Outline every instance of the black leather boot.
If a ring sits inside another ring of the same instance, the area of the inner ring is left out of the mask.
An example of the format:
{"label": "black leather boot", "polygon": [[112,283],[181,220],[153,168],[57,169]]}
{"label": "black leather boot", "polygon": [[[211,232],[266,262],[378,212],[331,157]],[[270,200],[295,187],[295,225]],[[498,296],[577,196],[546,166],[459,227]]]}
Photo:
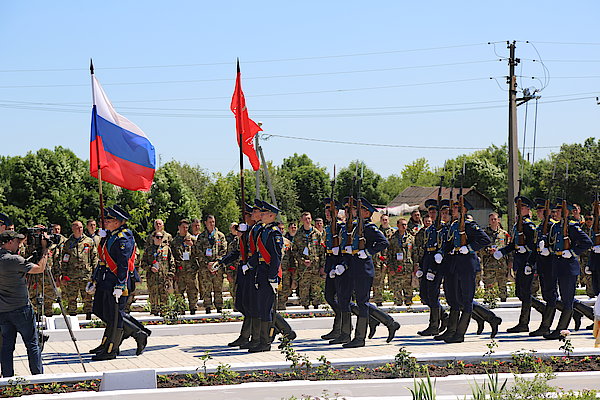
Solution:
{"label": "black leather boot", "polygon": [[477,324],[477,328],[476,333],[477,335],[481,335],[483,331],[485,326],[484,323],[485,321],[476,311],[474,307],[472,315],[472,320],[474,320]]}
{"label": "black leather boot", "polygon": [[[576,299],[574,301],[574,307],[575,311],[579,313],[589,319],[593,322],[595,320],[594,313],[594,309],[591,307],[587,305]],[[593,325],[592,323],[591,328],[586,326],[586,329],[593,329]]]}
{"label": "black leather boot", "polygon": [[[572,320],[573,318],[574,324],[574,330],[577,331],[580,329],[581,324],[581,320],[583,316],[580,312],[575,309],[573,309]],[[558,300],[556,309],[562,313],[564,310],[564,305],[562,301],[563,300]],[[566,330],[567,328],[568,330],[568,324],[567,326]]]}
{"label": "black leather boot", "polygon": [[507,329],[507,333],[514,333],[529,332],[529,326],[528,326],[530,319],[531,310],[532,304],[522,304],[518,324],[515,326]]}
{"label": "black leather boot", "polygon": [[440,308],[441,316],[441,320],[440,325],[439,332],[443,332],[447,327],[448,325],[449,313],[447,312],[442,308],[441,310]]}
{"label": "black leather boot", "polygon": [[460,343],[464,342],[464,336],[468,327],[472,314],[467,312],[462,312],[454,335],[443,340],[447,343]]}
{"label": "black leather boot", "polygon": [[440,335],[434,336],[434,340],[444,340],[447,338],[451,337],[455,334],[457,327],[458,322],[460,315],[460,310],[451,309],[449,314],[447,326],[446,330]]}
{"label": "black leather boot", "polygon": [[343,344],[343,348],[356,348],[365,346],[365,342],[367,331],[368,319],[364,317],[359,317],[356,325],[355,334],[354,338],[350,342]]}
{"label": "black leather boot", "polygon": [[252,325],[251,318],[245,317],[242,324],[239,337],[234,341],[227,344],[227,346],[232,347],[237,347],[248,343],[249,342],[252,330]]}
{"label": "black leather boot", "polygon": [[430,309],[429,318],[429,326],[425,329],[416,333],[421,336],[434,336],[438,335],[440,331],[440,327],[441,309],[435,308]]}
{"label": "black leather boot", "polygon": [[337,312],[338,313],[335,313],[333,325],[332,330],[328,333],[324,335],[321,336],[322,339],[327,340],[331,340],[336,338],[340,335],[341,331],[341,313]]}
{"label": "black leather boot", "polygon": [[256,318],[248,318],[250,319],[251,329],[251,338],[247,343],[240,345],[240,349],[248,349],[252,347],[254,347],[258,345],[260,341],[260,330],[261,328],[260,319]]}
{"label": "black leather boot", "polygon": [[111,331],[110,333],[108,326],[104,331],[101,341],[100,345],[94,348],[89,350],[89,353],[95,354],[99,352],[106,346],[109,335],[110,337]]}
{"label": "black leather boot", "polygon": [[[376,330],[380,323],[377,319],[370,315],[368,322],[369,331],[368,336],[369,339],[373,338],[376,332]],[[359,311],[358,307],[355,303],[351,303],[350,306],[351,311],[357,318],[359,315]]]}
{"label": "black leather boot", "polygon": [[259,320],[260,324],[260,332],[259,343],[255,346],[248,349],[248,353],[265,352],[271,350],[271,336],[270,332],[273,325],[272,321],[265,321]]}
{"label": "black leather boot", "polygon": [[330,341],[329,344],[342,344],[350,342],[351,338],[352,327],[351,320],[352,312],[342,312],[341,319],[341,328],[340,335],[336,338]]}
{"label": "black leather boot", "polygon": [[539,328],[536,330],[529,333],[529,336],[542,336],[546,335],[550,333],[550,328],[553,322],[556,310],[556,308],[551,306],[546,305],[544,309],[544,313],[542,315],[542,320]]}
{"label": "black leather boot", "polygon": [[283,335],[284,339],[278,348],[283,348],[283,344],[287,341],[290,342],[294,340],[297,336],[296,332],[292,329],[290,325],[279,313],[274,313],[274,323],[276,330]]}
{"label": "black leather boot", "polygon": [[151,330],[149,329],[144,325],[132,316],[129,314],[125,314],[124,313],[123,318],[131,323],[141,330],[145,332],[148,336],[151,336]]}
{"label": "black leather boot", "polygon": [[558,340],[561,336],[561,331],[567,329],[571,319],[573,315],[573,310],[563,310],[559,319],[556,329],[550,333],[543,336],[545,339],[552,340]]}
{"label": "black leather boot", "polygon": [[397,330],[400,328],[400,324],[393,319],[390,315],[381,310],[377,308],[369,308],[370,318],[374,318],[380,323],[381,323],[388,328],[388,336],[386,340],[387,343],[391,342],[393,339]]}
{"label": "black leather boot", "polygon": [[91,359],[93,361],[99,361],[115,359],[119,351],[119,344],[121,343],[123,334],[123,328],[118,328],[114,336],[108,340],[106,346],[100,351],[94,355]]}
{"label": "black leather boot", "polygon": [[537,298],[532,296],[531,303],[533,308],[538,312],[543,315],[545,311],[546,306],[544,302],[543,302]]}
{"label": "black leather boot", "polygon": [[497,335],[498,328],[502,321],[502,319],[498,317],[495,313],[486,307],[482,305],[477,302],[473,302],[473,307],[474,313],[477,313],[480,318],[491,325],[491,333],[490,337],[493,338]]}

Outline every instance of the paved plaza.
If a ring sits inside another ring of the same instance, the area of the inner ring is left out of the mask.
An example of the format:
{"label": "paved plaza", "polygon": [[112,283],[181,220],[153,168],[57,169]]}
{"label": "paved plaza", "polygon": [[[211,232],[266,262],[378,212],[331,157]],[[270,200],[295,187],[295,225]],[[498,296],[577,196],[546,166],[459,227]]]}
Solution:
{"label": "paved plaza", "polygon": [[[121,355],[115,360],[92,362],[88,350],[98,345],[103,329],[84,329],[76,331],[77,343],[82,354],[88,372],[99,372],[119,369],[148,368],[174,370],[201,367],[203,363],[202,356],[209,352],[212,358],[206,365],[213,368],[222,362],[236,368],[252,369],[285,364],[285,358],[276,347],[278,340],[270,352],[251,354],[243,350],[227,347],[227,343],[236,339],[241,322],[225,322],[175,326],[154,326],[145,352],[140,356],[135,356],[135,340],[127,339],[121,347]],[[329,331],[333,318],[327,317],[288,320],[299,335],[293,343],[295,349],[315,361],[323,354],[330,362],[353,362],[357,365],[380,360],[391,360],[402,346],[419,358],[444,357],[451,358],[483,355],[488,349],[487,344],[491,343],[489,324],[481,335],[475,335],[476,324],[472,321],[464,343],[448,344],[437,342],[430,338],[417,336],[416,331],[426,328],[428,313],[403,313],[391,314],[402,326],[391,343],[386,343],[387,329],[380,325],[375,336],[364,348],[344,349],[339,345],[330,345],[319,337]],[[519,311],[515,303],[508,303],[495,310],[503,320],[499,333],[495,340],[498,346],[495,350],[498,354],[507,354],[518,350],[557,351],[561,342],[528,337],[527,333],[517,334],[507,334],[505,330],[516,323]],[[83,372],[72,342],[66,332],[53,332],[45,347],[43,357],[45,372],[50,374]],[[591,322],[584,319],[581,330],[577,332],[572,331],[571,339],[576,352],[599,353],[594,347],[594,341],[591,330],[583,329]],[[15,370],[17,375],[28,375],[27,359],[24,346],[19,342],[15,352]],[[531,329],[537,328],[541,317],[538,313],[532,312]],[[138,317],[142,318],[148,314],[138,313]]]}

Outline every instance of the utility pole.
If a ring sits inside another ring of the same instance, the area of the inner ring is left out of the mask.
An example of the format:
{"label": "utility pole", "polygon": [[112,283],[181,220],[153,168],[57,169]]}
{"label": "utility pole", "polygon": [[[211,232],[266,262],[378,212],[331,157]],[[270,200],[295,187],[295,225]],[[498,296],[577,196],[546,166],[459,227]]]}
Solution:
{"label": "utility pole", "polygon": [[515,68],[521,60],[515,57],[515,41],[511,42],[507,42],[509,51],[509,75],[507,81],[509,88],[509,99],[508,154],[508,200],[507,204],[508,218],[508,226],[511,227],[514,225],[516,218],[516,211],[513,205],[518,188],[519,174],[519,156],[518,143],[517,120],[517,82],[515,74]]}

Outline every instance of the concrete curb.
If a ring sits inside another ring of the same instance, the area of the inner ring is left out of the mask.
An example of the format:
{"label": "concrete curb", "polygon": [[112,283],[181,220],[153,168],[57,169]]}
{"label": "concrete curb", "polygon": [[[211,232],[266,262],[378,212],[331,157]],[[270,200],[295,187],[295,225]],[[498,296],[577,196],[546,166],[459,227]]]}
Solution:
{"label": "concrete curb", "polygon": [[[463,361],[467,363],[474,363],[489,359],[480,353],[451,353],[440,355],[435,355],[414,353],[411,356],[416,358],[419,362],[440,365],[444,365],[450,362]],[[53,374],[31,375],[21,377],[31,383],[74,382],[96,379],[101,379],[105,371],[98,372]],[[371,357],[367,358],[343,358],[329,360],[333,366],[339,369],[354,366],[372,367],[389,363],[394,361],[394,357]],[[290,362],[253,362],[249,363],[230,364],[230,369],[237,372],[242,371],[260,371],[264,370],[275,371],[281,371],[290,369]],[[201,366],[157,368],[156,373],[161,375],[178,374],[193,374],[204,371]],[[572,353],[574,357],[593,356],[600,356],[600,349],[594,348],[583,348]],[[498,352],[491,356],[490,360],[505,361],[511,361],[513,352]],[[556,351],[535,352],[538,357],[549,358],[553,356],[564,356],[564,352]],[[14,378],[0,378],[0,386],[8,385]],[[207,373],[215,373],[218,366],[210,366],[206,368]],[[315,366],[323,364],[315,359],[310,362]],[[136,369],[125,369],[120,371],[129,372],[138,370]]]}

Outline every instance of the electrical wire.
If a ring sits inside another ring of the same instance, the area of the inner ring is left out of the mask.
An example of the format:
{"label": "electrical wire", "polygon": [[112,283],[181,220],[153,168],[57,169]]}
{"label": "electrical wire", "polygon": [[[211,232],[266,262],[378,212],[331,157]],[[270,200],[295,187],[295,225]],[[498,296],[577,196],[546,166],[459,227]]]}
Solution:
{"label": "electrical wire", "polygon": [[[245,64],[280,62],[311,60],[339,58],[356,57],[391,54],[415,52],[440,50],[470,47],[485,45],[498,42],[488,42],[484,43],[475,43],[458,45],[442,46],[423,48],[408,49],[373,52],[356,53],[321,56],[313,56],[289,58],[242,61]],[[223,61],[221,62],[201,63],[179,64],[156,65],[134,66],[95,67],[95,70],[114,70],[137,69],[166,68],[194,67],[203,66],[233,65],[233,61]],[[87,68],[61,68],[39,69],[14,69],[0,70],[0,73],[21,72],[51,72],[74,71],[87,71]]]}

